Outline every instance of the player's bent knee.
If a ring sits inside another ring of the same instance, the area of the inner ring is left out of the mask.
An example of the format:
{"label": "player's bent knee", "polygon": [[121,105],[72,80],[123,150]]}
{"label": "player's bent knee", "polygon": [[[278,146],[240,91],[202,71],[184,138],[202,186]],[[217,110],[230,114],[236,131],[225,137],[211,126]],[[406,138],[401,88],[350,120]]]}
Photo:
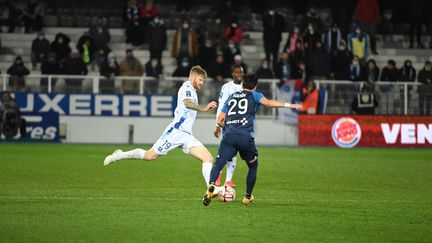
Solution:
{"label": "player's bent knee", "polygon": [[149,150],[144,154],[144,158],[143,159],[147,161],[151,161],[154,160],[160,156],[152,149],[151,149]]}

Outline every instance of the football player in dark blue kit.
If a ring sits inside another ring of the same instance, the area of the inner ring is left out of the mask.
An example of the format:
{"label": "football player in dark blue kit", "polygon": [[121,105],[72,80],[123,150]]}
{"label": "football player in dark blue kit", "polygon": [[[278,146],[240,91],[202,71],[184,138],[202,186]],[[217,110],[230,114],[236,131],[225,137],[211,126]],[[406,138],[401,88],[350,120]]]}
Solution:
{"label": "football player in dark blue kit", "polygon": [[225,103],[219,116],[216,124],[224,129],[223,137],[220,144],[216,161],[211,171],[210,178],[210,182],[207,190],[203,198],[203,205],[208,206],[214,196],[216,187],[215,182],[221,171],[227,162],[238,152],[249,168],[246,181],[247,188],[245,196],[242,202],[246,206],[254,199],[252,192],[255,184],[258,165],[258,153],[254,139],[254,126],[255,116],[259,106],[261,105],[274,108],[287,108],[300,109],[302,105],[298,104],[283,103],[285,102],[274,100],[269,100],[264,97],[262,93],[256,91],[258,80],[255,74],[252,73],[244,75],[242,84],[243,90],[235,93],[230,96]]}

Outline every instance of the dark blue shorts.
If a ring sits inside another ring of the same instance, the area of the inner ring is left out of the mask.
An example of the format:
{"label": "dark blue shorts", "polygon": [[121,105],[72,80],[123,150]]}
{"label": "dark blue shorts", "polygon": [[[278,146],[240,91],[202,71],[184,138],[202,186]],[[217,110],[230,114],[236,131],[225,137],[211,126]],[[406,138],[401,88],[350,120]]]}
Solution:
{"label": "dark blue shorts", "polygon": [[239,151],[241,158],[247,162],[251,161],[258,157],[258,152],[254,140],[254,138],[248,135],[243,135],[237,134],[229,133],[224,135],[220,144],[218,152],[217,160],[222,160],[223,162],[231,160]]}

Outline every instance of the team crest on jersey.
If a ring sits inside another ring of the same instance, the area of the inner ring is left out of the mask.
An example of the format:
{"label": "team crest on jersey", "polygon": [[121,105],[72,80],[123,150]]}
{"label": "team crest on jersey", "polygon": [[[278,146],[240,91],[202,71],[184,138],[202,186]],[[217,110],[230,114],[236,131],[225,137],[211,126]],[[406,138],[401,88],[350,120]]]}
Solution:
{"label": "team crest on jersey", "polygon": [[353,119],[348,117],[344,117],[339,119],[333,124],[332,131],[332,136],[333,140],[339,147],[346,148],[351,148],[357,145],[359,142],[361,138],[361,129],[359,123]]}
{"label": "team crest on jersey", "polygon": [[191,92],[190,91],[186,91],[186,97],[191,97]]}

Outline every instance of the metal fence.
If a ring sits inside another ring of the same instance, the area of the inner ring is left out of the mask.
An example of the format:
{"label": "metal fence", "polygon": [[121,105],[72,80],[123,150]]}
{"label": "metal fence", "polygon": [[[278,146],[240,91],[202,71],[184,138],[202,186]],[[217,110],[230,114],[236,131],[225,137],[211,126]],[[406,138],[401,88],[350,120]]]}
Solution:
{"label": "metal fence", "polygon": [[[2,74],[0,81],[0,89],[5,90],[28,92],[42,92],[49,93],[53,92],[80,93],[120,93],[140,95],[153,94],[176,95],[179,88],[188,77],[164,77],[157,79],[150,77],[136,77],[118,76],[112,79],[108,79],[102,76],[51,75],[30,75],[25,77],[25,80],[15,80],[10,75]],[[416,82],[376,82],[373,86],[369,86],[369,90],[374,94],[378,102],[377,115],[431,115],[432,89]],[[315,80],[317,88],[327,90],[327,97],[324,113],[329,114],[352,114],[351,104],[357,94],[365,83],[348,81],[320,80]],[[204,104],[213,100],[217,101],[222,86],[227,80],[221,82],[208,78],[201,89],[198,93],[200,104]],[[258,90],[268,98],[274,99],[279,80],[275,79],[260,79]],[[276,117],[277,113],[275,109],[260,109],[258,115]],[[135,88],[124,90],[125,84]],[[14,85],[17,81],[22,85]]]}
{"label": "metal fence", "polygon": [[431,107],[432,90],[426,86],[416,82],[377,82],[373,85],[369,85],[364,82],[338,81],[321,80],[316,80],[317,87],[327,89],[327,103],[325,113],[328,114],[352,114],[351,105],[357,94],[363,86],[367,87],[368,91],[374,95],[378,102],[378,105],[376,114],[381,115],[431,115],[430,110],[428,110],[427,106]]}
{"label": "metal fence", "polygon": [[[112,79],[108,79],[102,76],[57,75],[29,75],[22,79],[16,80],[11,76],[4,74],[0,80],[0,88],[3,90],[26,92],[61,93],[95,93],[118,94],[144,95],[148,94],[171,95],[176,95],[181,85],[189,77],[162,77],[158,79],[151,77],[145,77],[117,76]],[[204,104],[213,100],[218,101],[221,87],[228,79],[222,82],[208,78],[201,89],[198,93],[199,103]],[[275,98],[277,80],[273,79],[260,80],[259,89],[267,98],[271,99]],[[275,117],[276,113],[273,109],[260,109],[258,115],[271,116]]]}

